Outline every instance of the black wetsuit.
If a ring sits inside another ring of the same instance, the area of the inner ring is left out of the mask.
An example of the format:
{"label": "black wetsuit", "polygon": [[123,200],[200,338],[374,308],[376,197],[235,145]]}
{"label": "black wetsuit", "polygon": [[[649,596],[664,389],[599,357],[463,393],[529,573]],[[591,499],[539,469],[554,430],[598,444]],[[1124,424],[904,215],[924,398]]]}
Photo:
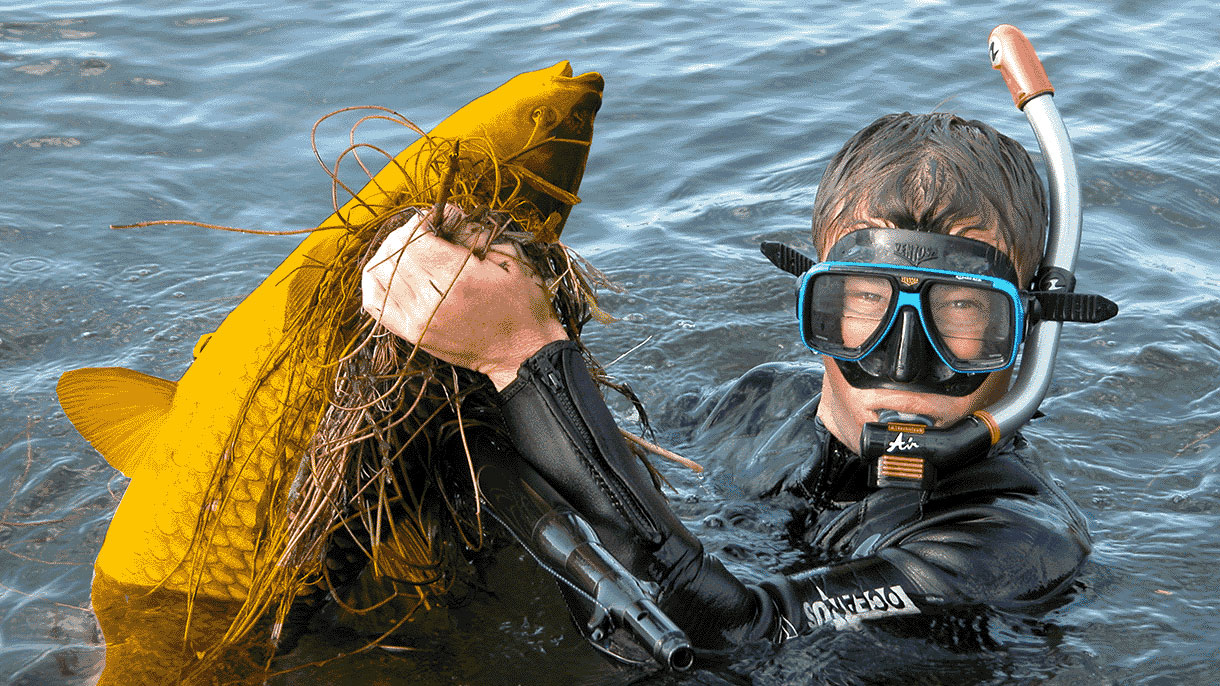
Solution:
{"label": "black wetsuit", "polygon": [[[789,578],[790,583],[804,585],[802,614],[809,625],[849,626],[859,620],[977,605],[1014,610],[1031,610],[1056,598],[1066,589],[1091,549],[1082,513],[1047,475],[1025,439],[1019,434],[957,471],[941,475],[932,491],[870,487],[869,468],[830,433],[816,416],[818,397],[794,403],[792,389],[811,386],[819,377],[792,365],[770,364],[755,368],[734,383],[702,422],[702,430],[715,433],[718,441],[745,434],[757,448],[737,462],[734,481],[750,495],[770,498],[793,512],[789,530],[792,542],[827,564]],[[793,445],[809,446],[807,459],[791,462]]]}
{"label": "black wetsuit", "polygon": [[[826,561],[821,566],[754,585],[742,584],[686,530],[669,509],[646,470],[627,451],[574,346],[566,342],[549,345],[524,364],[517,380],[502,393],[504,416],[515,448],[573,507],[590,521],[609,550],[640,578],[659,584],[658,603],[700,648],[725,648],[756,638],[779,640],[824,626],[846,627],[863,620],[910,616],[976,606],[1029,610],[1053,600],[1067,589],[1091,549],[1083,515],[1032,459],[1027,442],[1018,435],[953,473],[941,475],[932,491],[869,487],[867,466],[833,437],[815,417],[817,397],[786,413],[758,409],[759,394],[788,372],[781,366],[764,366],[746,375],[724,396],[722,416],[753,393],[753,416],[785,417],[754,438],[762,447],[740,463],[739,480],[750,494],[779,499],[793,511],[793,540]],[[813,449],[805,461],[777,463],[776,445],[803,441]],[[735,427],[718,424],[716,408],[703,424],[730,442]],[[737,430],[758,431],[759,421],[738,422]]]}

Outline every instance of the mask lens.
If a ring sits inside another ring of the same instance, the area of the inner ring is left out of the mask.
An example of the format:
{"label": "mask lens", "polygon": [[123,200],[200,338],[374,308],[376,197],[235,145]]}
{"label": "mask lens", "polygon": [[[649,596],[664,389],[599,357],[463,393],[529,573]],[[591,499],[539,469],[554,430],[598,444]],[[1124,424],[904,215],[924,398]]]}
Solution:
{"label": "mask lens", "polygon": [[804,333],[807,345],[820,352],[849,359],[861,357],[873,347],[888,324],[894,300],[894,290],[891,280],[882,276],[849,275],[828,273],[815,275],[806,292],[806,310],[804,314]]}
{"label": "mask lens", "polygon": [[1012,352],[1015,327],[1012,301],[1008,295],[988,287],[968,285],[933,283],[927,289],[924,302],[924,314],[939,349],[953,368],[963,372],[993,370],[1008,366]]}

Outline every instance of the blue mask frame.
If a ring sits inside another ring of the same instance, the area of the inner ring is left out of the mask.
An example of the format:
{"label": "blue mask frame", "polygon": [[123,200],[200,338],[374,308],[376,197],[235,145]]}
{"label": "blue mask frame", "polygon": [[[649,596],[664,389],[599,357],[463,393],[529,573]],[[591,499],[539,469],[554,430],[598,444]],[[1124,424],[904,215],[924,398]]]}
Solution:
{"label": "blue mask frame", "polygon": [[[915,310],[927,340],[942,362],[954,372],[969,374],[1000,371],[1013,366],[1022,341],[1026,320],[1023,294],[1012,282],[1000,277],[949,270],[912,267],[898,265],[856,262],[829,261],[814,265],[802,275],[798,287],[796,312],[803,344],[811,350],[843,361],[856,362],[871,354],[888,336],[904,310]],[[934,284],[974,287],[1001,294],[1011,308],[1008,314],[1011,341],[998,358],[993,352],[986,360],[968,360],[956,356],[945,342],[930,315],[925,313],[928,289]],[[859,275],[885,278],[890,284],[894,294],[883,317],[885,323],[877,328],[860,346],[850,347],[825,343],[815,334],[811,313],[811,292],[816,278],[826,275]]]}

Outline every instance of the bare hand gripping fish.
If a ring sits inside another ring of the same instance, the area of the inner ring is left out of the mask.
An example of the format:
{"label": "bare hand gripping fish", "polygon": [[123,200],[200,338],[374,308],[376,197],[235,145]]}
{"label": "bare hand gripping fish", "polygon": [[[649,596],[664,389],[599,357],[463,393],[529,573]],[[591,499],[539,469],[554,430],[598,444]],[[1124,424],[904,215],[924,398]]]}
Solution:
{"label": "bare hand gripping fish", "polygon": [[[318,585],[326,522],[311,527],[290,520],[319,512],[300,501],[326,492],[301,486],[326,460],[303,469],[306,455],[330,456],[351,448],[318,429],[343,410],[334,400],[344,387],[343,367],[371,345],[372,320],[360,310],[360,270],[388,225],[408,207],[426,213],[437,201],[449,151],[461,141],[461,160],[449,199],[473,216],[504,215],[543,244],[554,244],[576,198],[604,82],[596,72],[574,77],[567,61],[552,67],[524,74],[464,106],[385,165],[354,198],[321,223],[277,269],[196,346],[194,362],[176,383],[124,368],[86,368],[63,373],[57,388],[61,405],[77,429],[113,466],[132,479],[112,521],[95,564],[94,601],[108,644],[107,678],[120,679],[115,663],[125,629],[111,621],[138,594],[183,594],[187,623],[195,600],[210,599],[241,605],[224,640],[238,639],[270,608],[282,622],[293,596],[310,584]],[[558,303],[561,319],[574,337],[589,316],[589,306]],[[357,423],[361,430],[346,437],[347,444],[384,442],[382,427]],[[177,632],[198,656],[215,644],[216,636],[196,636],[180,625]],[[407,396],[409,415],[426,393],[392,378],[383,386]],[[398,362],[416,360],[416,351],[408,350]],[[553,278],[552,290],[572,292]]]}

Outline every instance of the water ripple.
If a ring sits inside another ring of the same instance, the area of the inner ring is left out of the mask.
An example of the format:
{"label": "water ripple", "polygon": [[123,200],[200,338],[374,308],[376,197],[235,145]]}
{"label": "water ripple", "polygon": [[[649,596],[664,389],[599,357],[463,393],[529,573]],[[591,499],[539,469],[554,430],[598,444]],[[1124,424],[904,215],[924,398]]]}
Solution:
{"label": "water ripple", "polygon": [[44,257],[30,256],[17,259],[10,262],[6,265],[9,271],[19,274],[28,274],[41,271],[47,269],[52,265],[52,261]]}

